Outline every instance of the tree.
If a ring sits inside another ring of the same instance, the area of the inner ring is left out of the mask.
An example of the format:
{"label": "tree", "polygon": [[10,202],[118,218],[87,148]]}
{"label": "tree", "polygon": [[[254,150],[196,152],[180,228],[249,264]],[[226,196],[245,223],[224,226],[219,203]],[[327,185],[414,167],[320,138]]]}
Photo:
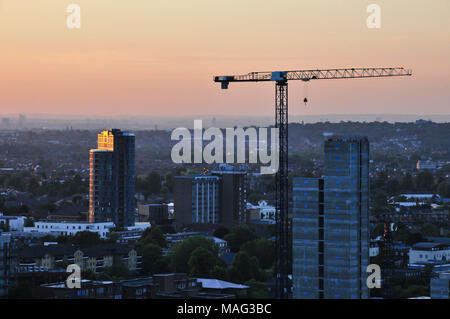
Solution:
{"label": "tree", "polygon": [[24,227],[34,227],[34,222],[32,218],[28,217],[27,217],[24,222]]}
{"label": "tree", "polygon": [[415,187],[413,179],[410,173],[406,173],[402,178],[400,184],[400,190],[404,192],[415,191]]}
{"label": "tree", "polygon": [[219,226],[214,232],[213,234],[214,236],[222,239],[225,236],[230,232],[229,229],[223,226]]}
{"label": "tree", "polygon": [[38,191],[40,185],[38,180],[36,177],[32,177],[28,179],[27,191],[34,195],[36,195]]}
{"label": "tree", "polygon": [[188,262],[190,258],[193,251],[199,247],[202,247],[210,251],[214,256],[218,256],[218,248],[214,241],[214,240],[205,237],[199,236],[193,236],[183,240],[175,245],[169,255],[170,257],[171,266],[176,272],[180,272],[187,273],[189,269],[188,268]]}
{"label": "tree", "polygon": [[[97,280],[97,275],[93,270],[89,269],[88,269],[84,271],[83,274],[82,278],[84,279],[91,280]],[[62,268],[64,267],[59,267]]]}
{"label": "tree", "polygon": [[227,269],[228,268],[217,265],[213,267],[212,273],[212,277],[216,279],[228,281],[226,280],[230,280],[227,277]]}
{"label": "tree", "polygon": [[430,171],[426,170],[422,170],[424,171],[419,172],[416,177],[416,186],[417,190],[422,191],[431,191],[434,184],[434,179],[433,175]]}
{"label": "tree", "polygon": [[172,234],[176,233],[176,232],[175,228],[171,225],[162,225],[158,226],[164,234]]}
{"label": "tree", "polygon": [[147,199],[149,195],[149,191],[147,188],[147,183],[146,179],[140,176],[136,176],[135,179],[135,188],[136,192],[141,193],[143,194],[146,199]]}
{"label": "tree", "polygon": [[152,274],[156,272],[157,261],[162,257],[162,251],[161,247],[153,243],[150,243],[145,245],[142,251],[142,256],[143,270],[147,272]]}
{"label": "tree", "polygon": [[115,264],[114,264],[110,267],[106,267],[104,271],[107,276],[114,280],[122,280],[126,279],[130,277],[130,275],[128,267],[123,263],[117,263]]}
{"label": "tree", "polygon": [[138,244],[142,247],[150,243],[152,243],[159,246],[159,247],[163,248],[167,247],[167,244],[166,239],[160,227],[156,226],[152,226],[152,227],[146,229],[139,240]]}
{"label": "tree", "polygon": [[252,241],[247,242],[241,246],[241,251],[245,252],[251,257],[255,256],[258,260],[260,266],[265,269],[271,268],[275,260],[275,247],[274,243],[265,238],[259,238]]}
{"label": "tree", "polygon": [[238,283],[244,282],[242,279],[242,275],[240,271],[236,267],[232,266],[231,266],[227,268],[226,272],[226,276],[227,280],[231,282]]}
{"label": "tree", "polygon": [[165,176],[164,179],[164,183],[170,193],[173,193],[174,181],[174,176],[172,172],[168,172]]}
{"label": "tree", "polygon": [[0,222],[0,230],[4,231],[5,232],[9,232],[9,225],[3,222]]}
{"label": "tree", "polygon": [[437,189],[437,193],[442,197],[446,198],[450,197],[450,182],[444,181],[443,181],[439,183]]}
{"label": "tree", "polygon": [[265,197],[263,193],[264,192],[256,191],[251,191],[248,196],[247,201],[250,203],[256,203],[260,200]]}
{"label": "tree", "polygon": [[40,238],[41,242],[56,242],[61,243],[58,240],[58,238],[54,236],[50,235],[45,235],[41,237]]}
{"label": "tree", "polygon": [[386,189],[388,194],[391,195],[396,194],[399,192],[400,188],[400,184],[398,180],[394,178],[387,180],[386,185]]}
{"label": "tree", "polygon": [[270,297],[269,290],[267,284],[252,279],[248,281],[244,284],[250,287],[248,294],[250,299],[266,299]]}
{"label": "tree", "polygon": [[210,277],[213,269],[217,262],[217,256],[213,255],[210,250],[203,247],[197,247],[192,253],[190,257],[188,262],[189,270],[189,275],[196,277],[206,277],[206,278]]}
{"label": "tree", "polygon": [[32,297],[32,292],[31,287],[29,282],[23,282],[18,285],[9,289],[8,292],[8,299],[31,299]]}
{"label": "tree", "polygon": [[163,195],[167,195],[169,192],[169,188],[168,190],[167,186],[163,185],[160,190],[160,193]]}
{"label": "tree", "polygon": [[375,238],[379,236],[383,235],[384,231],[384,224],[382,223],[377,223],[372,231],[372,238]]}
{"label": "tree", "polygon": [[107,235],[107,237],[106,242],[111,243],[117,243],[117,241],[120,237],[120,234],[116,232],[109,232]]}
{"label": "tree", "polygon": [[406,292],[406,298],[418,297],[420,296],[429,295],[429,291],[428,290],[425,286],[421,285],[411,285],[407,287]]}
{"label": "tree", "polygon": [[411,246],[419,242],[425,242],[427,241],[423,236],[421,233],[413,233],[409,234],[406,240],[406,245]]}
{"label": "tree", "polygon": [[20,205],[19,207],[18,214],[21,216],[28,215],[29,211],[29,207],[26,205]]}
{"label": "tree", "polygon": [[429,223],[426,223],[422,228],[422,234],[425,236],[439,236],[439,230],[437,226],[433,224]]}
{"label": "tree", "polygon": [[170,271],[169,260],[166,256],[161,256],[163,257],[158,258],[154,264],[154,273],[166,273]]}
{"label": "tree", "polygon": [[373,200],[374,210],[383,210],[387,205],[387,193],[382,189],[374,189],[374,191],[372,193]]}
{"label": "tree", "polygon": [[151,171],[147,176],[146,180],[147,184],[150,194],[156,195],[160,193],[161,187],[161,177],[158,172],[155,171]]}
{"label": "tree", "polygon": [[385,187],[386,186],[386,182],[388,179],[388,172],[384,170],[377,174],[375,179],[373,181],[373,189],[381,189]]}
{"label": "tree", "polygon": [[231,232],[224,237],[230,247],[231,252],[238,252],[240,248],[243,244],[256,238],[256,235],[246,226],[241,225],[234,227]]}
{"label": "tree", "polygon": [[232,276],[231,279],[237,282],[242,283],[247,281],[253,279],[260,281],[265,281],[265,277],[264,273],[260,270],[258,260],[255,256],[251,257],[245,252],[241,251],[236,255],[230,268],[233,269],[229,272]]}
{"label": "tree", "polygon": [[101,243],[102,241],[98,233],[87,231],[80,231],[82,232],[77,232],[71,239],[72,243],[82,248],[92,247]]}

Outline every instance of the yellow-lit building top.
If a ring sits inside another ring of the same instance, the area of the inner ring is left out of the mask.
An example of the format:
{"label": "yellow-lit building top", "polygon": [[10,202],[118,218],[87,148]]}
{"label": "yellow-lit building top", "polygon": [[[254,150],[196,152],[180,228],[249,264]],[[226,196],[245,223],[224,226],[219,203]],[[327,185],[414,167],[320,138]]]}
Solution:
{"label": "yellow-lit building top", "polygon": [[113,151],[114,149],[114,136],[111,131],[102,131],[102,132],[98,134],[98,149],[103,150],[109,150]]}

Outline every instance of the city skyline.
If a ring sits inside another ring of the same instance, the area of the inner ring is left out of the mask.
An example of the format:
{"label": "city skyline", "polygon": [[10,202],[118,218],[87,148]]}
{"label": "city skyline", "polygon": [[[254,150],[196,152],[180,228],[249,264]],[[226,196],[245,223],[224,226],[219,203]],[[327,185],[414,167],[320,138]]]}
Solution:
{"label": "city skyline", "polygon": [[[404,67],[413,69],[413,77],[406,80],[398,79],[312,83],[306,89],[303,84],[291,86],[290,116],[338,113],[342,114],[359,113],[449,114],[448,107],[450,99],[450,70],[448,66],[450,23],[447,18],[450,4],[445,0],[435,1],[431,7],[421,0],[390,3],[379,1],[382,25],[380,29],[370,29],[366,26],[368,1],[317,1],[313,3],[289,1],[281,6],[253,1],[224,3],[200,1],[194,5],[179,1],[150,1],[144,4],[120,3],[77,1],[81,9],[81,29],[68,29],[66,25],[68,2],[41,0],[32,2],[3,0],[0,7],[0,37],[4,44],[0,61],[4,74],[0,91],[3,114],[17,113],[82,114],[120,116],[126,106],[127,114],[157,116],[175,116],[204,114],[229,115],[272,115],[273,91],[265,84],[238,86],[230,85],[235,94],[222,93],[211,78],[218,74],[243,74],[254,71],[351,67]],[[309,106],[303,107],[304,94],[310,101]]]}
{"label": "city skyline", "polygon": [[162,305],[164,314],[222,316],[238,314],[276,316],[290,304],[297,308],[306,300],[359,299],[450,299],[450,86],[450,0],[322,0],[246,1],[176,0],[118,1],[96,0],[0,0],[0,102],[0,300],[113,299],[114,303],[135,298]]}

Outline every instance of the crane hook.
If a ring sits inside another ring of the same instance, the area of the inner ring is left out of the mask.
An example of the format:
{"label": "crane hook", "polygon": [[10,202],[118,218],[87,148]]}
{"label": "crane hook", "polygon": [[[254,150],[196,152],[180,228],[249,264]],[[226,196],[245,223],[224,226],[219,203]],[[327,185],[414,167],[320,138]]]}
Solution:
{"label": "crane hook", "polygon": [[308,97],[308,83],[309,85],[308,81],[304,81],[304,95],[305,97],[303,101],[305,105],[306,106],[307,106],[308,100],[307,95]]}

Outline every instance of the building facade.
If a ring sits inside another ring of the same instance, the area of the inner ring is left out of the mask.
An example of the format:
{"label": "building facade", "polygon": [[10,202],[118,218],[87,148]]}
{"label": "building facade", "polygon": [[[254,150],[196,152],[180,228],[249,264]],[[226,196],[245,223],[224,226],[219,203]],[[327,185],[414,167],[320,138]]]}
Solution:
{"label": "building facade", "polygon": [[11,264],[11,240],[9,235],[3,234],[0,230],[0,298],[8,296],[8,289],[10,285],[11,269],[12,269]]}
{"label": "building facade", "polygon": [[409,252],[409,264],[417,264],[440,263],[450,263],[450,244],[441,243],[425,242],[421,242],[413,245]]}
{"label": "building facade", "polygon": [[176,176],[174,187],[174,210],[176,225],[179,227],[184,227],[196,224],[219,224],[229,228],[239,224],[245,224],[247,220],[247,173],[243,171],[237,171],[231,166],[221,166],[219,170],[213,171],[208,175],[196,175]]}
{"label": "building facade", "polygon": [[48,284],[42,284],[36,292],[35,298],[44,299],[225,299],[246,298],[249,287],[212,279],[200,279],[189,277],[185,274],[179,273],[170,273],[166,274],[156,274],[150,277],[136,278],[118,281],[96,281],[83,279],[80,288],[68,288],[64,282],[60,282]]}
{"label": "building facade", "polygon": [[220,199],[219,194],[219,183],[220,179],[218,176],[204,175],[188,175],[184,176],[179,176],[175,177],[174,191],[175,207],[175,219],[178,227],[184,227],[196,224],[216,224],[220,223],[219,210]]}
{"label": "building facade", "polygon": [[431,299],[450,299],[450,272],[439,272],[436,277],[432,277],[430,281],[430,295]]}
{"label": "building facade", "polygon": [[22,216],[6,216],[1,213],[0,214],[0,228],[2,226],[10,231],[23,231],[24,225],[24,224],[26,217]]}
{"label": "building facade", "polygon": [[261,201],[258,201],[258,205],[254,205],[250,203],[247,203],[247,223],[250,223],[249,224],[253,221],[275,221],[276,219],[276,210],[275,206],[268,205],[267,201],[263,200],[259,200]]}
{"label": "building facade", "polygon": [[233,166],[224,164],[219,167],[219,170],[213,171],[211,173],[212,175],[220,177],[219,191],[220,193],[220,208],[221,214],[220,223],[226,227],[230,228],[236,225],[246,223],[247,201],[247,172],[235,170]]}
{"label": "building facade", "polygon": [[35,223],[33,227],[26,227],[24,232],[37,233],[43,233],[55,236],[72,236],[79,232],[88,231],[98,233],[101,238],[105,239],[111,228],[114,228],[114,222],[97,222],[93,223],[87,222],[58,222],[40,221]]}
{"label": "building facade", "polygon": [[110,244],[102,244],[95,246],[86,248],[82,248],[71,245],[56,245],[24,247],[17,251],[17,257],[11,262],[18,273],[27,273],[34,272],[51,271],[59,269],[66,269],[67,265],[72,264],[77,264],[83,272],[89,270],[95,273],[101,273],[108,267],[119,264],[125,265],[131,273],[141,269],[142,259],[142,255],[132,248],[126,245]]}
{"label": "building facade", "polygon": [[168,204],[138,204],[138,209],[139,221],[144,222],[149,222],[153,225],[170,225],[173,220],[169,214],[169,209]]}
{"label": "building facade", "polygon": [[112,222],[119,227],[124,227],[134,225],[135,203],[134,193],[135,155],[135,135],[118,129],[113,129],[109,131],[104,131],[98,134],[98,148],[90,151],[90,179],[89,202],[89,221]]}
{"label": "building facade", "polygon": [[369,229],[368,210],[369,188],[369,141],[365,138],[330,138],[325,143],[325,166],[323,178],[294,178],[293,237],[293,274],[294,298],[317,299],[353,299],[368,298],[368,289],[366,285],[367,269],[369,262]]}

